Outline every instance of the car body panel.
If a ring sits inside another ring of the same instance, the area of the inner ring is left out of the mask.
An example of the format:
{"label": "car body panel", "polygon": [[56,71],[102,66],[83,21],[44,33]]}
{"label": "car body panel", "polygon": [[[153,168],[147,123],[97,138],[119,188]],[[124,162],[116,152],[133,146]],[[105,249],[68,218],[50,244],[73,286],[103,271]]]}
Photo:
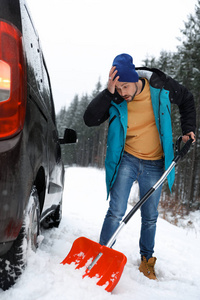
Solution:
{"label": "car body panel", "polygon": [[10,138],[0,140],[0,204],[1,208],[0,213],[0,256],[1,254],[1,245],[15,240],[20,232],[24,216],[25,211],[33,185],[37,186],[40,202],[40,212],[43,219],[48,215],[51,210],[61,203],[64,184],[64,168],[61,157],[61,151],[56,124],[55,112],[49,76],[37,33],[32,22],[25,0],[0,0],[0,20],[6,21],[15,26],[22,32],[22,38],[23,48],[26,64],[26,115],[23,130],[18,134]]}

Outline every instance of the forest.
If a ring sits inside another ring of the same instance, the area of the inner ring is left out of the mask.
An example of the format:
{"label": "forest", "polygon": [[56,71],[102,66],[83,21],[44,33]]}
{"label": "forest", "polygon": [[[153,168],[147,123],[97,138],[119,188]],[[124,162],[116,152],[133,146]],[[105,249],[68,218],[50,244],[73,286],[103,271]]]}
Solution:
{"label": "forest", "polygon": [[[195,9],[195,13],[188,16],[188,20],[184,22],[184,27],[180,32],[179,43],[176,52],[161,51],[158,58],[153,57],[144,59],[142,66],[153,68],[158,68],[188,88],[194,96],[196,109],[196,143],[193,144],[189,152],[186,156],[176,167],[176,177],[172,192],[169,191],[167,184],[164,183],[160,204],[163,215],[170,212],[173,217],[186,215],[190,212],[200,209],[200,119],[200,0],[198,0]],[[97,127],[88,127],[84,124],[83,115],[87,106],[96,95],[105,88],[99,80],[91,95],[86,94],[82,96],[75,95],[69,107],[70,108],[63,107],[56,116],[59,135],[63,137],[63,132],[66,127],[75,129],[78,137],[78,142],[75,144],[62,146],[62,155],[65,165],[71,166],[73,165],[86,167],[91,166],[98,168],[104,168],[104,163],[106,152],[106,142],[108,125],[107,121]],[[173,133],[174,144],[179,136],[182,135],[180,123],[180,114],[177,106],[172,105],[171,110]]]}

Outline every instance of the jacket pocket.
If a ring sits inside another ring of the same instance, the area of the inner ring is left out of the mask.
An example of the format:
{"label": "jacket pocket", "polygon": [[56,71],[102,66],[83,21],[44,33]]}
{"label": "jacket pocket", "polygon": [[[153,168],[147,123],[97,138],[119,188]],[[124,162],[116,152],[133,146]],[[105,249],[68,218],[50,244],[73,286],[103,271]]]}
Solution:
{"label": "jacket pocket", "polygon": [[117,116],[115,115],[114,115],[109,122],[109,127],[113,121],[114,121]]}
{"label": "jacket pocket", "polygon": [[169,106],[167,104],[167,109],[168,111],[170,116],[171,116],[171,112]]}

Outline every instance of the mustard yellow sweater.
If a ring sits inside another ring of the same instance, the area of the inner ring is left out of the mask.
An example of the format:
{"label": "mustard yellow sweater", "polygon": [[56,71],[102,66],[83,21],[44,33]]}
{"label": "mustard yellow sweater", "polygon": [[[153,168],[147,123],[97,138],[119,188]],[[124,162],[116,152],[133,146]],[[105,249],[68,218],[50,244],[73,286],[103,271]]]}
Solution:
{"label": "mustard yellow sweater", "polygon": [[156,125],[151,100],[150,89],[148,81],[145,78],[145,85],[143,91],[139,95],[135,96],[134,100],[128,103],[128,124],[126,141],[125,146],[125,151],[133,155],[138,158],[146,160],[154,160],[161,159],[163,155],[163,150],[161,145],[158,131]]}

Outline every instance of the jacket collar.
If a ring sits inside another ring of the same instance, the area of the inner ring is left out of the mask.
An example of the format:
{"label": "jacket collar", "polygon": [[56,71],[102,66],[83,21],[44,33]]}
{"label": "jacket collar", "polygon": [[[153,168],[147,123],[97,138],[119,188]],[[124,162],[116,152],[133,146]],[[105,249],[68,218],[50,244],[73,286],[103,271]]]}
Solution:
{"label": "jacket collar", "polygon": [[138,73],[139,77],[142,77],[147,79],[152,87],[162,89],[167,79],[167,75],[160,70],[155,68],[139,67],[141,68],[136,68],[136,70]]}

